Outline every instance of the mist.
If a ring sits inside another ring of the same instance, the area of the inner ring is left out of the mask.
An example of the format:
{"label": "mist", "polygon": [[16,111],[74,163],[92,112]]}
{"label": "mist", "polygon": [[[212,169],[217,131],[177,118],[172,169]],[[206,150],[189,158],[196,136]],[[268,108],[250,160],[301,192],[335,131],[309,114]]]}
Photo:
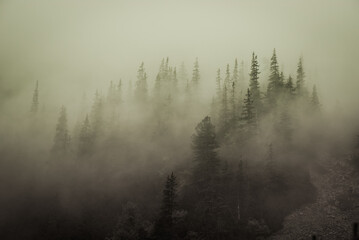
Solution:
{"label": "mist", "polygon": [[[157,0],[149,1],[85,1],[1,0],[0,5],[0,200],[1,211],[0,234],[2,239],[257,239],[301,239],[316,234],[327,239],[349,238],[353,222],[358,222],[359,191],[357,187],[359,114],[358,109],[359,70],[357,66],[359,57],[359,2],[354,0],[340,1],[329,0],[305,1],[264,0],[188,1]],[[311,219],[308,227],[302,218]]]}

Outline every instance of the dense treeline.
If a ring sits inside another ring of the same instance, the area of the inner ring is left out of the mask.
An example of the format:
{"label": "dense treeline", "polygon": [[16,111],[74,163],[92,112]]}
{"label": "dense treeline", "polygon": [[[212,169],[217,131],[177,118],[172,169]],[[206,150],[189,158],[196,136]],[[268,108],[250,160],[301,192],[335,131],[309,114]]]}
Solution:
{"label": "dense treeline", "polygon": [[[149,85],[144,62],[140,64],[135,83],[129,82],[125,90],[122,79],[117,83],[111,82],[106,95],[96,92],[94,96],[91,109],[82,108],[75,126],[69,126],[66,106],[60,108],[52,146],[46,159],[46,166],[42,168],[35,183],[41,182],[41,187],[23,194],[31,210],[14,207],[21,221],[17,218],[2,224],[6,227],[2,237],[16,239],[112,239],[254,239],[267,236],[281,228],[284,217],[297,208],[315,199],[315,189],[310,180],[309,164],[315,156],[315,150],[301,143],[305,122],[321,119],[321,106],[316,87],[308,92],[302,57],[298,61],[296,76],[286,75],[280,70],[275,49],[270,62],[269,78],[260,82],[261,70],[256,53],[252,55],[249,74],[245,73],[244,64],[235,60],[233,68],[227,65],[223,76],[221,69],[217,70],[215,95],[210,103],[204,101],[201,94],[210,80],[202,79],[198,58],[194,63],[191,77],[187,73],[184,64],[178,69],[170,65],[168,58],[162,60],[153,86]],[[41,84],[36,83],[30,111],[29,124],[33,132],[41,131],[41,123],[46,121],[38,107],[41,100]],[[15,232],[19,227],[27,230],[21,233]]]}

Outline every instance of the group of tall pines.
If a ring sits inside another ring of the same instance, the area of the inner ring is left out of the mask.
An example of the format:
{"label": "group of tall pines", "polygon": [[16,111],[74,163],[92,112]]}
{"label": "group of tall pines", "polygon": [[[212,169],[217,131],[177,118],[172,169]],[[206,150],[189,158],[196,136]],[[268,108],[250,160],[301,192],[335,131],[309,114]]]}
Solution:
{"label": "group of tall pines", "polygon": [[[301,119],[319,117],[321,108],[316,86],[308,91],[303,59],[299,59],[295,75],[287,75],[280,69],[276,51],[274,49],[268,70],[262,69],[254,52],[251,57],[249,71],[236,58],[232,67],[228,64],[224,69],[218,69],[213,79],[203,79],[199,59],[194,60],[192,74],[188,74],[183,63],[179,68],[171,66],[168,58],[163,59],[151,87],[144,63],[139,64],[136,81],[110,83],[106,96],[98,91],[94,95],[91,108],[77,117],[78,121],[70,128],[66,107],[61,105],[50,154],[50,163],[66,172],[69,168],[60,164],[91,169],[93,176],[106,175],[100,182],[90,183],[76,177],[72,180],[104,189],[97,190],[90,187],[68,186],[73,194],[81,198],[79,212],[70,218],[60,211],[53,211],[50,224],[45,223],[41,225],[43,235],[39,234],[36,239],[97,239],[120,240],[151,239],[256,239],[267,236],[282,227],[283,220],[291,211],[315,199],[315,189],[310,180],[307,161],[300,161],[306,157],[296,145],[296,138]],[[198,112],[206,112],[197,125],[187,137],[190,154],[176,153],[178,147],[186,143],[177,143],[183,129],[188,129],[180,123],[191,123],[198,118]],[[110,167],[116,159],[124,162],[120,168],[132,169],[131,178],[116,182],[108,179],[118,174]],[[41,115],[41,81],[36,86],[31,107],[31,116]],[[203,103],[201,96],[211,81],[215,81],[216,89],[211,102]],[[134,181],[133,188],[127,194],[118,194],[115,185],[124,186],[127,181]],[[131,146],[131,136],[131,132],[139,142],[138,146]],[[169,158],[184,160],[175,161],[160,159],[167,151]],[[144,161],[135,161],[141,151]],[[150,167],[144,176],[139,169]],[[129,108],[137,114],[131,119]]]}

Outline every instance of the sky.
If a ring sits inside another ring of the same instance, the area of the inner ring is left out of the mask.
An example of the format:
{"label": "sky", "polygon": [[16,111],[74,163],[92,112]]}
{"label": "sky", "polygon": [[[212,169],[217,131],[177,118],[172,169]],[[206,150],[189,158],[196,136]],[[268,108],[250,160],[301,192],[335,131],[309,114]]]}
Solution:
{"label": "sky", "polygon": [[[123,0],[76,0],[0,0],[0,94],[2,99],[31,97],[33,87],[38,79],[44,98],[53,98],[60,102],[68,102],[73,100],[73,96],[99,88],[105,91],[110,81],[135,79],[138,66],[144,60],[150,82],[154,80],[162,57],[169,57],[171,65],[179,66],[182,61],[186,63],[189,73],[196,57],[198,57],[202,74],[202,81],[212,87],[214,83],[217,68],[224,68],[227,63],[233,64],[234,59],[243,60],[248,66],[253,50],[257,54],[260,61],[260,71],[265,72],[274,47],[276,49],[280,65],[286,75],[290,74],[294,77],[299,56],[303,56],[308,88],[317,85],[321,99],[330,107],[338,101],[343,105],[355,106],[359,101],[357,91],[359,87],[359,0],[303,0],[214,0],[210,1],[198,0],[153,0],[149,1]],[[262,74],[261,83],[267,82]]]}

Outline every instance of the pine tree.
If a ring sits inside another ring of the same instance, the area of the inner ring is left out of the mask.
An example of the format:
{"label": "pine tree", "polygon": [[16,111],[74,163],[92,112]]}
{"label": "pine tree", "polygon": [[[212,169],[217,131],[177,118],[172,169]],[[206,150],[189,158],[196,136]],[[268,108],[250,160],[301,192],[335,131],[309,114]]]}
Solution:
{"label": "pine tree", "polygon": [[199,68],[198,58],[196,58],[196,60],[194,64],[192,75],[192,84],[196,90],[197,89],[198,89],[200,79],[200,75]]}
{"label": "pine tree", "polygon": [[236,95],[236,86],[235,82],[232,82],[231,95],[230,99],[231,111],[230,121],[232,125],[237,121],[237,112]]}
{"label": "pine tree", "polygon": [[39,85],[37,80],[36,83],[35,89],[33,93],[31,109],[31,113],[36,114],[38,112],[39,102]]}
{"label": "pine tree", "polygon": [[176,66],[173,70],[171,78],[171,91],[172,95],[177,96],[178,90],[178,84],[177,71]]}
{"label": "pine tree", "polygon": [[296,89],[296,93],[297,91],[298,96],[303,96],[303,95],[305,92],[304,88],[305,86],[305,75],[303,67],[303,62],[302,58],[300,58],[298,63],[297,72]]}
{"label": "pine tree", "polygon": [[221,99],[222,94],[220,93],[222,93],[221,84],[221,80],[222,82],[221,76],[220,69],[217,70],[216,86],[216,94],[218,99]]}
{"label": "pine tree", "polygon": [[279,77],[279,86],[277,86],[281,89],[285,86],[284,82],[284,78],[285,80],[284,74],[282,70]]}
{"label": "pine tree", "polygon": [[173,218],[177,205],[176,201],[177,191],[177,183],[176,178],[173,173],[169,177],[168,175],[163,192],[163,196],[162,203],[159,216],[155,224],[154,231],[154,235],[155,239],[161,239],[166,240],[174,238],[174,230],[173,228],[175,223]]}
{"label": "pine tree", "polygon": [[236,58],[235,60],[234,67],[232,77],[232,83],[233,81],[238,88],[239,86],[239,77],[240,79],[239,75],[238,62]]}
{"label": "pine tree", "polygon": [[147,97],[148,92],[147,85],[147,75],[145,71],[144,64],[143,62],[142,62],[138,70],[136,85],[135,92],[135,96],[136,100],[140,103],[142,103],[146,102],[148,95]]}
{"label": "pine tree", "polygon": [[204,234],[205,239],[209,239],[215,233],[219,231],[218,226],[218,221],[221,210],[221,199],[219,196],[219,174],[220,162],[216,151],[218,147],[215,132],[215,128],[212,124],[209,116],[207,116],[197,125],[195,134],[193,135],[192,146],[194,157],[194,161],[195,165],[193,171],[192,180],[193,194],[192,198],[196,199],[194,209],[191,213],[194,219],[194,223],[199,223],[198,231]]}
{"label": "pine tree", "polygon": [[227,90],[231,88],[231,80],[230,73],[229,64],[227,64],[225,76],[224,82],[224,86],[228,89]]}
{"label": "pine tree", "polygon": [[228,90],[226,85],[224,85],[224,89],[222,91],[221,107],[220,112],[220,118],[219,116],[220,123],[220,127],[221,133],[225,134],[227,132],[229,124],[229,115],[228,96]]}
{"label": "pine tree", "polygon": [[252,56],[251,69],[250,73],[249,90],[252,96],[251,96],[254,103],[254,105],[259,106],[260,102],[260,92],[259,83],[258,81],[260,72],[259,71],[259,66],[258,62],[257,57],[253,51]]}
{"label": "pine tree", "polygon": [[65,154],[69,152],[70,148],[70,137],[68,132],[66,108],[62,106],[60,111],[60,115],[58,119],[54,140],[54,144],[52,150],[55,154]]}
{"label": "pine tree", "polygon": [[161,94],[161,75],[162,74],[158,73],[155,80],[154,93],[154,98],[160,98]]}
{"label": "pine tree", "polygon": [[317,92],[316,85],[313,86],[313,87],[311,99],[311,105],[313,110],[315,111],[319,111],[320,109],[320,105],[319,98]]}
{"label": "pine tree", "polygon": [[92,126],[93,135],[94,139],[95,139],[100,136],[103,132],[104,129],[102,128],[104,127],[103,120],[103,112],[104,108],[103,107],[103,103],[102,98],[98,92],[99,91],[96,91],[90,117]]}
{"label": "pine tree", "polygon": [[239,88],[237,89],[242,89],[244,87],[245,81],[245,74],[244,63],[242,60],[240,65],[239,72]]}
{"label": "pine tree", "polygon": [[116,228],[113,233],[109,240],[134,240],[147,239],[146,236],[146,232],[144,228],[143,223],[144,222],[139,213],[139,211],[136,205],[132,203],[129,202],[123,206],[122,212],[119,218]]}
{"label": "pine tree", "polygon": [[236,176],[236,182],[237,190],[236,188],[237,194],[237,220],[240,221],[244,221],[246,216],[245,217],[246,203],[248,191],[247,186],[247,177],[245,173],[245,166],[243,162],[243,160],[240,160],[237,171]]}
{"label": "pine tree", "polygon": [[289,95],[294,95],[295,90],[293,82],[291,75],[289,75],[288,79],[285,85],[286,88],[289,93]]}
{"label": "pine tree", "polygon": [[269,101],[272,106],[276,104],[276,100],[278,96],[280,85],[280,79],[279,68],[276,53],[275,49],[274,49],[272,57],[271,56],[270,73],[268,87],[267,92],[267,96],[269,100]]}
{"label": "pine tree", "polygon": [[256,126],[256,114],[255,109],[253,105],[253,102],[252,95],[249,89],[247,89],[247,93],[245,99],[244,98],[244,103],[242,115],[242,120],[244,120],[250,128]]}
{"label": "pine tree", "polygon": [[218,176],[219,170],[219,161],[216,150],[218,146],[216,138],[215,129],[214,125],[212,125],[210,117],[206,116],[196,127],[196,132],[193,136],[192,141],[192,146],[194,157],[195,166],[194,171],[195,182],[201,185],[207,185],[211,181]]}
{"label": "pine tree", "polygon": [[90,123],[88,116],[86,116],[81,128],[79,138],[78,155],[82,156],[90,154],[92,152],[93,144],[93,136],[91,128]]}

